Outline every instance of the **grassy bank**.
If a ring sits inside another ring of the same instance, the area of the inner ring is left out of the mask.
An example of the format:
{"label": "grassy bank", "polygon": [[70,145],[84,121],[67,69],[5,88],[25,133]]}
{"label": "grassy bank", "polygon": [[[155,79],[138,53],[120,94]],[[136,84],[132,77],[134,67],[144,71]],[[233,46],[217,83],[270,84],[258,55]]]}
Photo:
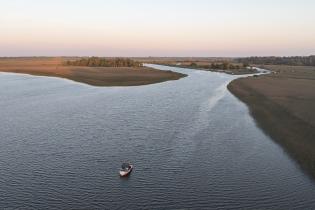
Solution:
{"label": "grassy bank", "polygon": [[186,76],[186,75],[169,71],[161,71],[145,67],[102,67],[80,66],[70,66],[64,65],[68,58],[0,58],[0,71],[4,72],[21,73],[42,76],[48,76],[64,78],[83,83],[95,86],[133,86],[144,85],[179,79]]}
{"label": "grassy bank", "polygon": [[314,110],[315,104],[315,67],[291,66],[268,66],[262,67],[275,72],[271,74],[257,77],[242,78],[235,80],[228,85],[228,89],[241,100],[247,104],[258,125],[290,154],[308,174],[315,178],[315,114]]}
{"label": "grassy bank", "polygon": [[245,65],[243,63],[235,62],[235,59],[231,58],[200,58],[196,57],[190,58],[181,57],[175,58],[169,57],[165,58],[161,57],[151,57],[147,58],[136,58],[136,60],[144,62],[174,67],[185,68],[200,70],[215,72],[219,72],[228,74],[237,75],[250,74],[258,72],[255,69],[249,68]]}
{"label": "grassy bank", "polygon": [[212,68],[211,65],[207,64],[200,64],[193,62],[195,63],[179,64],[175,64],[159,63],[155,63],[157,64],[164,65],[172,67],[184,68],[200,70],[214,72],[224,73],[232,75],[239,75],[252,74],[257,73],[256,69],[252,68],[242,68],[244,67],[236,68],[229,68],[225,69],[224,67],[220,67],[224,65],[222,64],[217,64],[218,67]]}

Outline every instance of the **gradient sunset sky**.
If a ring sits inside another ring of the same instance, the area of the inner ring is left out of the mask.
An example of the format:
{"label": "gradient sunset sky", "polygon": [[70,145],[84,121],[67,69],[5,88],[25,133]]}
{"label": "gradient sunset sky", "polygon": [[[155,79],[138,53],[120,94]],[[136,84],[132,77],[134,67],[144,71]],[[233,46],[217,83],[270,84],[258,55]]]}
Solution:
{"label": "gradient sunset sky", "polygon": [[315,54],[315,0],[309,0],[154,0],[26,0],[0,0],[0,56],[69,56],[74,55],[85,56],[222,56],[281,55],[285,56],[296,55],[308,55]]}

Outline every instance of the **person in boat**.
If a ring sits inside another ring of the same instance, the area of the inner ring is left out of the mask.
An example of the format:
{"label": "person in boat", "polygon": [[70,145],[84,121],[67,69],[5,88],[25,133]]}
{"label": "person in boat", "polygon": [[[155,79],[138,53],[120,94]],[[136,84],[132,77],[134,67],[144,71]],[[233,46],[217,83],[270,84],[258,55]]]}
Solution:
{"label": "person in boat", "polygon": [[130,170],[131,166],[131,164],[129,163],[123,163],[121,167],[122,170]]}
{"label": "person in boat", "polygon": [[133,165],[132,165],[129,163],[123,163],[121,167],[121,168],[120,172],[119,170],[120,176],[128,176],[132,170],[133,169]]}

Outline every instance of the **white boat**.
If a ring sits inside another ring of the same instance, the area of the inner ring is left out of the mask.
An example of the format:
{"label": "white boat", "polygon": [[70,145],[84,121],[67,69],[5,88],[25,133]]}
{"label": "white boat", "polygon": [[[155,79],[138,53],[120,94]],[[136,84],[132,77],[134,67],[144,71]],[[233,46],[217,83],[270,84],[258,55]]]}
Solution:
{"label": "white boat", "polygon": [[120,171],[119,172],[120,176],[123,177],[128,176],[131,172],[133,168],[133,165],[129,163],[123,163]]}

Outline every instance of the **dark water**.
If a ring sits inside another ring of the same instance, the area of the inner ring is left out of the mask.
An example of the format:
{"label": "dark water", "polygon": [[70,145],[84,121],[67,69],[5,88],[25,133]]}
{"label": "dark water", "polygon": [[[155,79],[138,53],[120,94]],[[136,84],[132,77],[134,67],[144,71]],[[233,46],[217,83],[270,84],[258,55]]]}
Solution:
{"label": "dark water", "polygon": [[[300,171],[298,166],[268,137],[256,126],[245,105],[239,101],[226,90],[227,83],[236,77],[222,74],[165,67],[159,67],[186,73],[190,76],[180,80],[145,86],[117,88],[97,88],[61,79],[1,73],[0,81],[0,208],[43,209],[223,209],[315,209],[315,183]],[[118,169],[123,160],[129,160],[134,163],[135,169],[129,178],[123,179],[118,177]]]}

